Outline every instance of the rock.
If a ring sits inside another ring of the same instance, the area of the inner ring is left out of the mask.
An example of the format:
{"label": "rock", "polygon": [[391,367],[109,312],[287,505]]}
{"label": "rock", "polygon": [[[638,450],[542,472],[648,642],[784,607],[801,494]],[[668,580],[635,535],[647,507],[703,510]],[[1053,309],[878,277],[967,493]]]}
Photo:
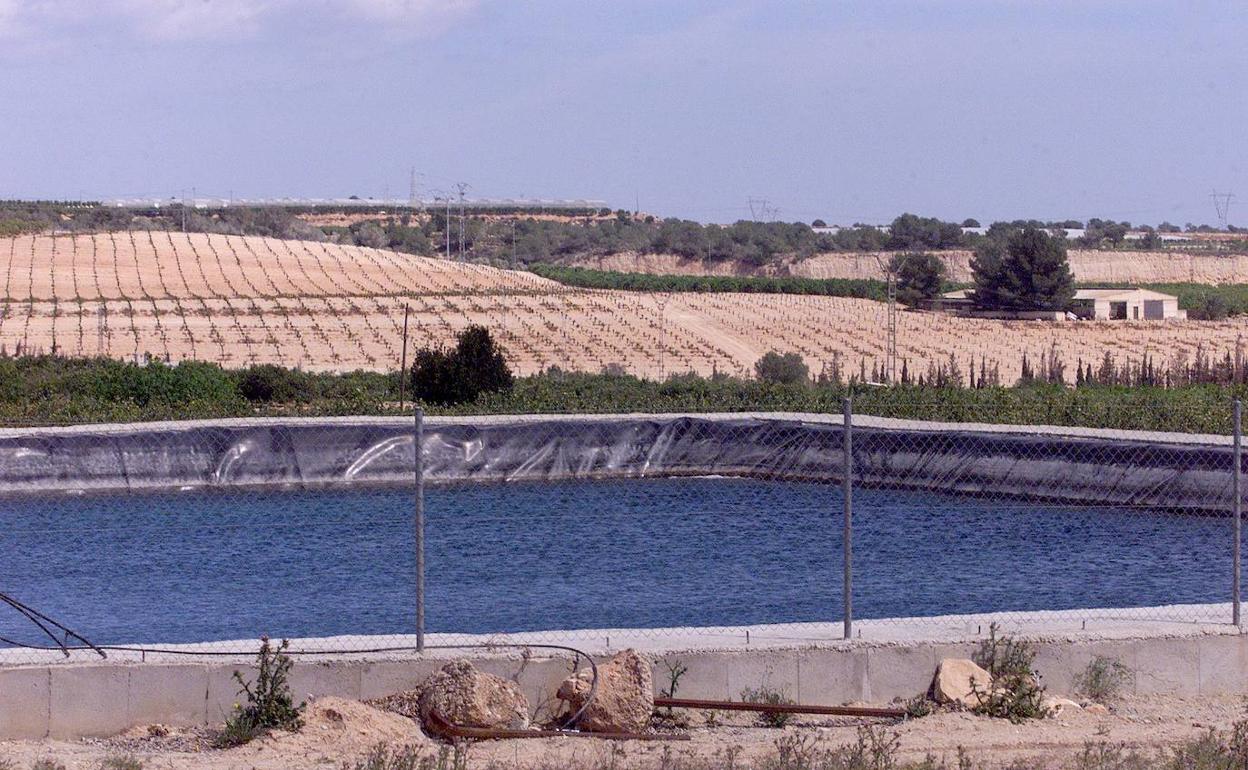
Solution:
{"label": "rock", "polygon": [[1099,703],[1090,703],[1083,707],[1083,708],[1086,713],[1097,715],[1108,715],[1109,711],[1108,707]]}
{"label": "rock", "polygon": [[430,714],[435,711],[445,720],[457,726],[498,729],[526,729],[529,725],[529,703],[516,684],[494,675],[478,671],[466,660],[458,660],[447,664],[423,683],[416,698],[411,697],[412,693],[404,693],[387,699],[386,705],[389,709],[420,720],[427,732],[438,734],[437,728],[431,724]]}
{"label": "rock", "polygon": [[1080,704],[1072,700],[1053,696],[1044,698],[1041,702],[1041,708],[1046,712],[1046,716],[1050,717],[1054,717],[1066,712],[1072,712],[1082,710]]}
{"label": "rock", "polygon": [[941,704],[957,704],[969,709],[980,704],[972,691],[972,681],[980,691],[991,690],[992,678],[989,672],[968,659],[958,659],[948,658],[942,660],[938,666],[931,688],[932,699]]}
{"label": "rock", "polygon": [[[577,724],[580,729],[592,732],[637,732],[647,728],[654,708],[654,698],[650,662],[630,648],[619,653],[606,663],[598,665],[598,683],[594,698]],[[586,668],[563,680],[556,696],[567,703],[567,714],[575,713],[584,703],[590,692],[593,675],[592,669]]]}

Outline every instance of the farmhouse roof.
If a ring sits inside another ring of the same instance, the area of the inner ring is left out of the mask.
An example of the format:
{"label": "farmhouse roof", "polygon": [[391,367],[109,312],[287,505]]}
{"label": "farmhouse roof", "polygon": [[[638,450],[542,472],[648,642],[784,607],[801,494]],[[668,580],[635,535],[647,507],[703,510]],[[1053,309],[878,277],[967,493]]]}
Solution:
{"label": "farmhouse roof", "polygon": [[[1105,300],[1112,301],[1141,300],[1177,300],[1177,296],[1140,288],[1125,287],[1078,289],[1074,296],[1074,300]],[[969,299],[971,289],[962,289],[942,294],[943,298],[953,300],[962,300]]]}

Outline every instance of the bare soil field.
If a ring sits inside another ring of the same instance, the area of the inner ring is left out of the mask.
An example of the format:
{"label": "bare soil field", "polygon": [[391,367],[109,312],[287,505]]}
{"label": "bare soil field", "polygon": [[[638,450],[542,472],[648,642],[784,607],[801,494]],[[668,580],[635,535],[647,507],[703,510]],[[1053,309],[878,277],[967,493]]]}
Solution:
{"label": "bare soil field", "polygon": [[[1248,282],[1248,255],[1165,252],[1084,250],[1072,249],[1068,256],[1075,278],[1082,282],[1134,284],[1143,283],[1186,282],[1215,284]],[[861,253],[827,253],[800,260],[789,260],[755,269],[734,262],[706,263],[682,259],[674,255],[624,253],[602,257],[585,257],[569,264],[607,271],[693,275],[784,275],[813,278],[868,279],[884,280],[885,275],[880,262],[887,263],[895,252],[865,252]],[[970,251],[957,250],[938,253],[948,267],[950,280],[961,283],[971,282]]]}
{"label": "bare soil field", "polygon": [[[868,300],[796,295],[653,293],[571,289],[530,274],[372,249],[251,237],[141,232],[70,236],[29,236],[0,240],[0,348],[6,354],[105,355],[124,359],[207,360],[231,367],[270,362],[317,371],[398,368],[401,355],[404,308],[408,306],[410,347],[449,345],[462,328],[481,323],[495,332],[516,372],[527,375],[550,367],[593,372],[617,364],[637,376],[660,377],[680,372],[746,374],[768,350],[800,353],[815,374],[837,361],[846,374],[884,361],[886,305]],[[1009,322],[903,311],[898,321],[898,351],[913,375],[954,358],[964,374],[973,360],[999,366],[1003,383],[1018,378],[1023,352],[1034,360],[1054,347],[1073,378],[1075,361],[1098,362],[1107,351],[1120,362],[1150,354],[1159,362],[1232,352],[1248,332],[1248,318],[1214,322]]]}
{"label": "bare soil field", "polygon": [[[1074,711],[1020,724],[958,712],[944,713],[896,724],[874,720],[875,729],[898,736],[897,760],[916,763],[930,754],[956,768],[960,746],[977,767],[1000,767],[1023,757],[1042,761],[1037,766],[1056,767],[1089,745],[1122,747],[1152,756],[1180,742],[1193,740],[1212,728],[1225,731],[1245,713],[1242,701],[1232,697],[1131,696],[1116,704],[1108,715]],[[425,756],[434,757],[444,748],[425,737],[414,722],[364,705],[326,697],[310,703],[305,729],[299,734],[275,733],[245,746],[223,750],[211,749],[204,730],[140,727],[109,739],[0,741],[0,758],[19,768],[29,768],[37,759],[53,759],[71,770],[96,770],[106,759],[132,755],[146,767],[203,770],[349,767],[378,745],[414,747]],[[704,725],[701,715],[693,714],[689,742],[611,742],[588,739],[554,738],[481,742],[467,747],[467,768],[680,768],[747,767],[776,756],[778,741],[830,749],[855,742],[861,725],[872,723],[852,719],[798,718],[782,729],[760,727],[747,716],[724,716],[713,726]]]}

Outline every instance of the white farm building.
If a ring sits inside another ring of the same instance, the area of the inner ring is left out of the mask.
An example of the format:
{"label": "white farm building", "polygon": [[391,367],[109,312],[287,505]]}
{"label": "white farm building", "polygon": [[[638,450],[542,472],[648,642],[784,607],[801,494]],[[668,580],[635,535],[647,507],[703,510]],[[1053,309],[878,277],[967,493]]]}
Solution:
{"label": "white farm building", "polygon": [[1068,313],[1057,311],[1031,311],[1019,312],[975,310],[967,289],[944,293],[938,300],[926,302],[921,306],[979,317],[1000,318],[1022,318],[1046,320],[1059,320],[1073,316],[1078,318],[1104,320],[1154,320],[1185,319],[1188,312],[1179,308],[1177,296],[1139,288],[1119,287],[1111,288],[1077,289]]}
{"label": "white farm building", "polygon": [[1186,310],[1179,309],[1177,296],[1139,288],[1106,288],[1077,290],[1071,307],[1077,316],[1102,320],[1158,320],[1186,318]]}

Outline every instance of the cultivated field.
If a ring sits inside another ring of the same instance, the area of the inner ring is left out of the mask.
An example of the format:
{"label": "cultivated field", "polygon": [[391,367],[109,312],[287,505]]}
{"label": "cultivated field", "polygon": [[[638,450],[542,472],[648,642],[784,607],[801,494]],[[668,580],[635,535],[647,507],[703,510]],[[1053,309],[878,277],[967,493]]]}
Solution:
{"label": "cultivated field", "polygon": [[[136,361],[147,355],[171,361],[193,358],[234,366],[271,362],[313,370],[395,369],[400,361],[404,305],[411,308],[411,347],[450,344],[455,334],[470,324],[484,324],[497,335],[516,371],[527,375],[551,366],[595,372],[615,363],[634,374],[656,377],[682,372],[742,374],[767,350],[798,351],[816,373],[837,359],[847,374],[883,361],[886,305],[866,300],[809,296],[741,294],[660,294],[570,289],[532,275],[371,249],[253,237],[143,232],[82,236],[29,236],[0,240],[0,345],[6,353],[102,354]],[[1163,362],[1178,356],[1194,357],[1199,345],[1210,356],[1231,352],[1248,331],[1248,319],[1219,322],[1005,322],[901,312],[898,327],[899,355],[916,375],[954,356],[965,374],[971,358],[999,365],[1003,383],[1017,379],[1022,352],[1035,359],[1055,344],[1073,378],[1075,359],[1097,362],[1107,350],[1120,362],[1148,354]]]}

